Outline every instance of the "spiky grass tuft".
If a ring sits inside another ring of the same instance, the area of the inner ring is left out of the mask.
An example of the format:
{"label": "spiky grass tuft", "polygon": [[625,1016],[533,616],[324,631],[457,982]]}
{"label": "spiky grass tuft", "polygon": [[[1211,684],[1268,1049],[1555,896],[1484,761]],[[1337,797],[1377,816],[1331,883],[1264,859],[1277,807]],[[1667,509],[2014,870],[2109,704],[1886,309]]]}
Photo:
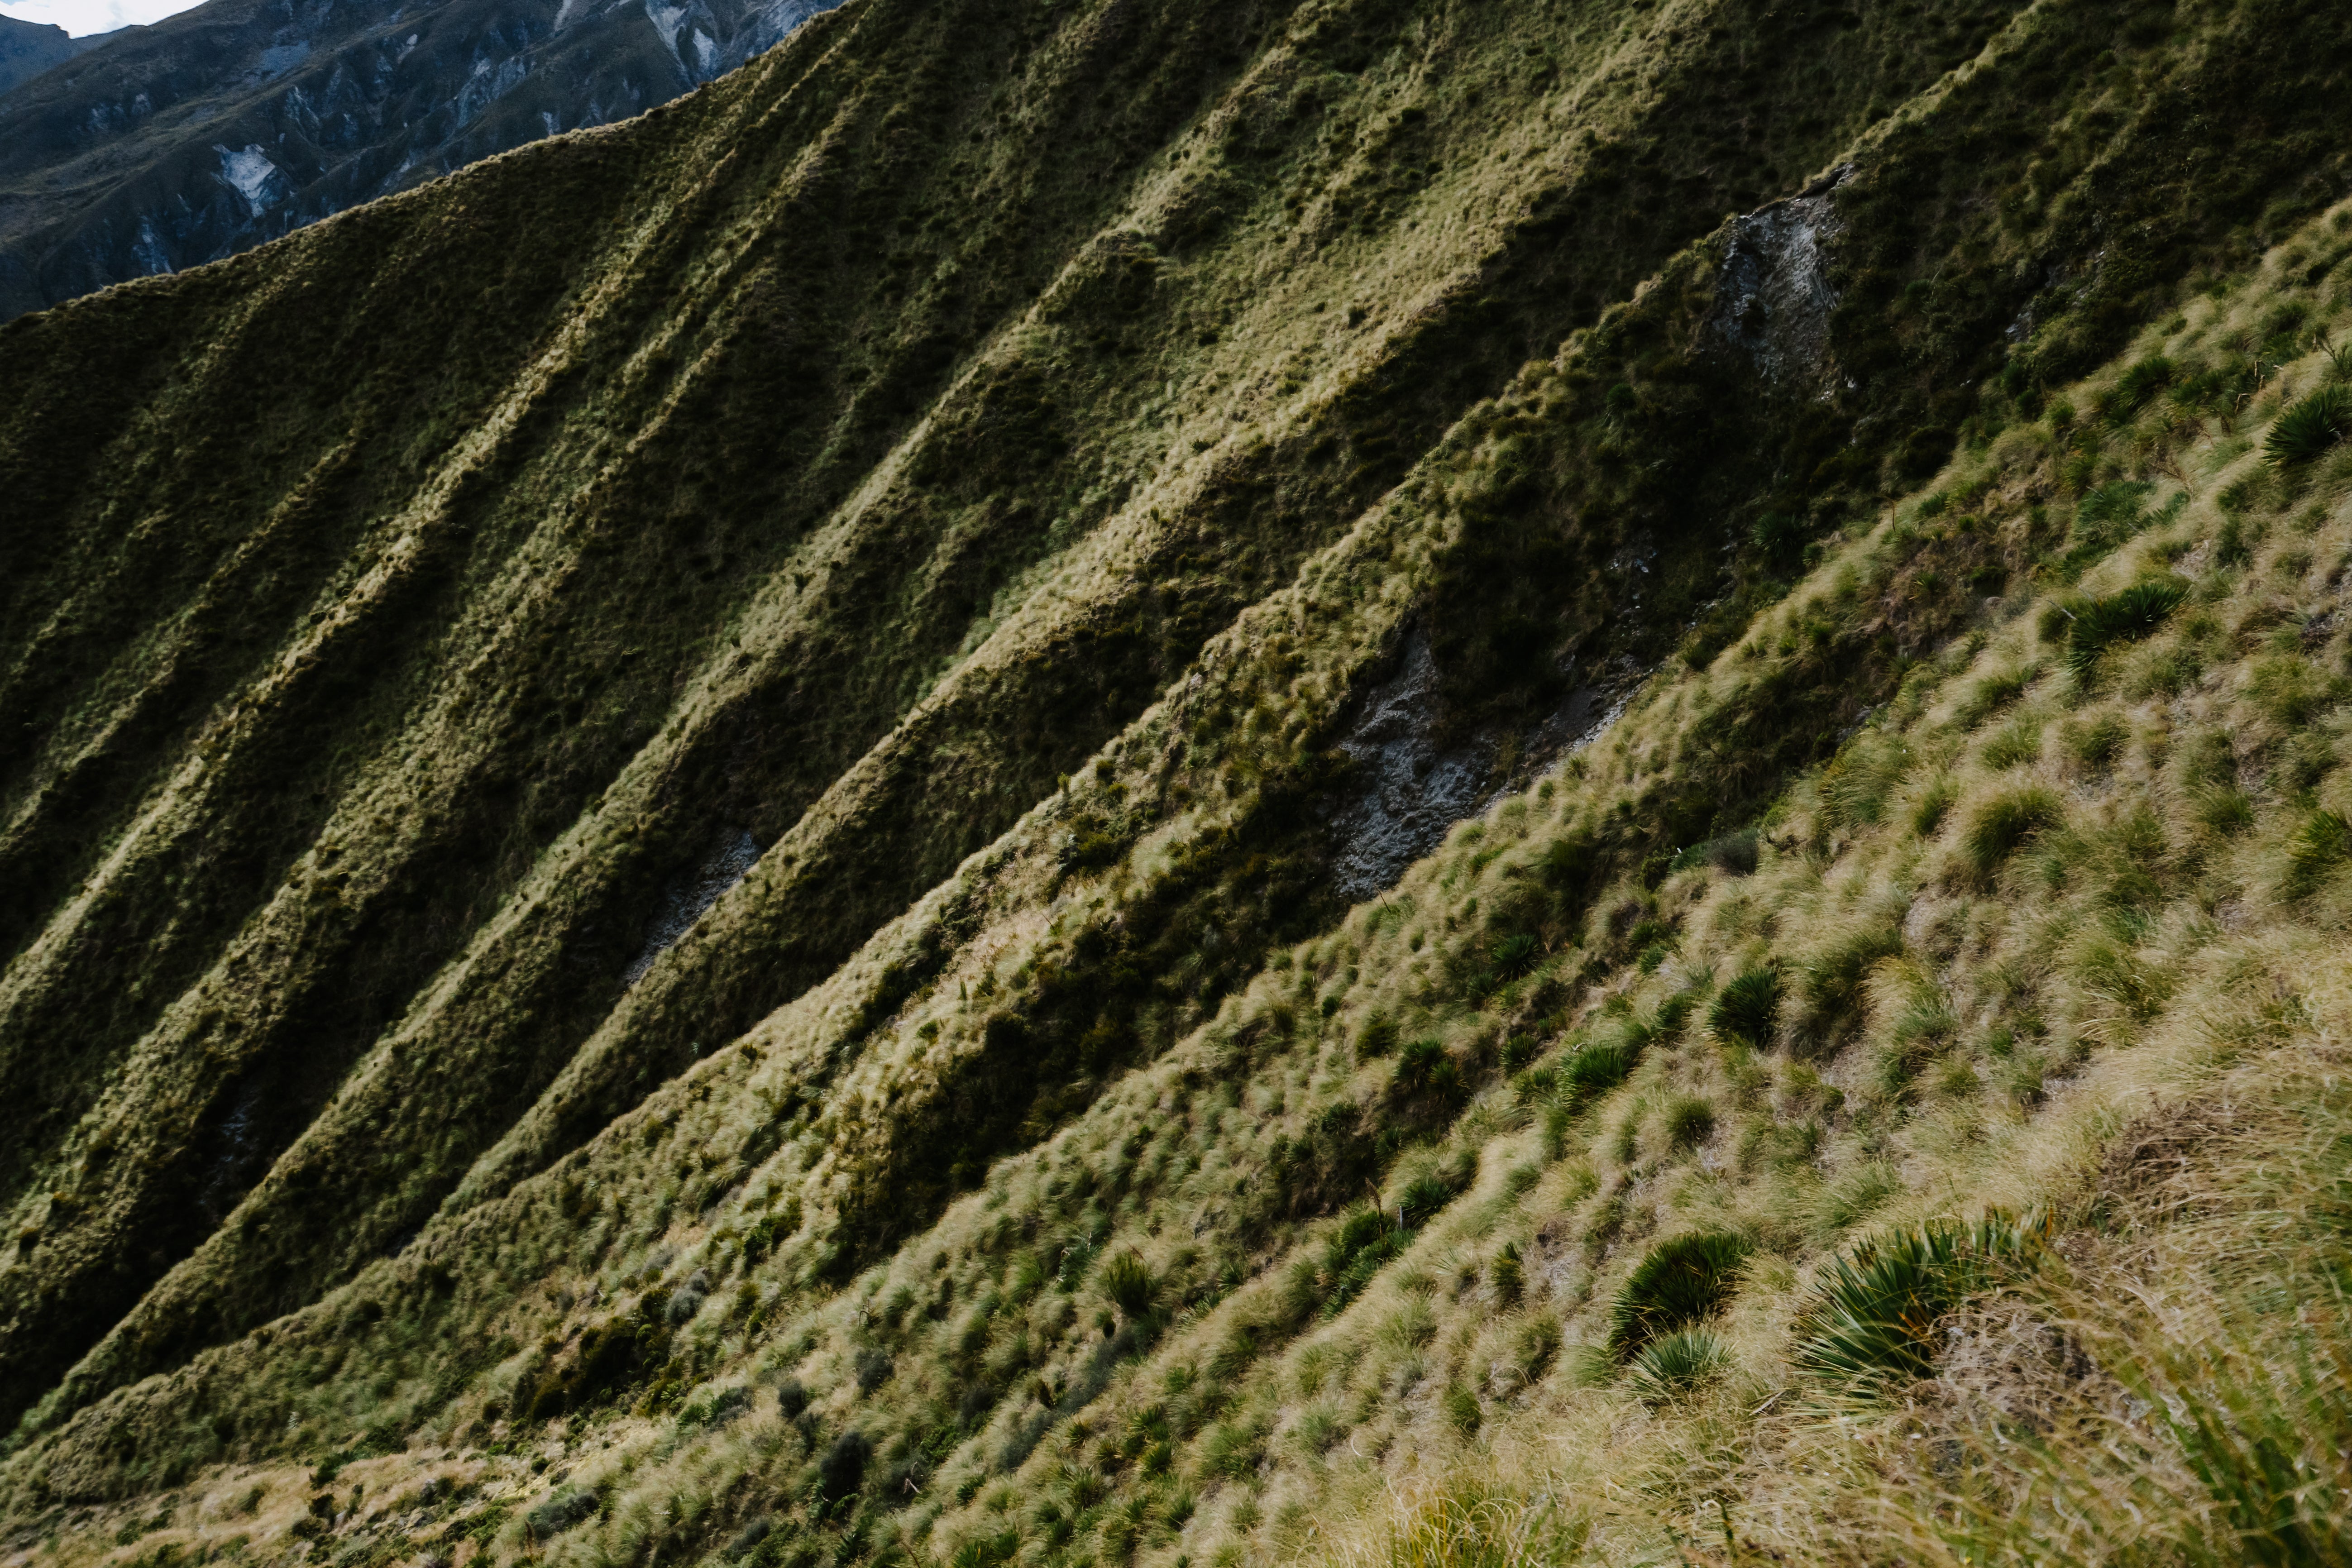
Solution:
{"label": "spiky grass tuft", "polygon": [[1664,1335],[1635,1353],[1629,1367],[1632,1384],[1647,1403],[1660,1404],[1686,1394],[1718,1377],[1731,1362],[1728,1349],[1720,1335],[1703,1328],[1689,1328]]}
{"label": "spiky grass tuft", "polygon": [[2079,683],[2087,685],[2095,679],[2099,657],[2114,644],[2146,637],[2158,626],[2185,598],[2189,584],[2179,578],[2146,578],[2105,597],[2079,600],[2070,607],[2072,617],[2066,655],[2068,668]]}
{"label": "spiky grass tuft", "polygon": [[1097,1284],[1104,1297],[1130,1320],[1139,1318],[1150,1309],[1159,1283],[1140,1256],[1132,1250],[1121,1250],[1106,1259],[1097,1272]]}
{"label": "spiky grass tuft", "polygon": [[2264,456],[2273,466],[2283,468],[2302,466],[2315,460],[2352,437],[2352,387],[2330,383],[2301,399],[2279,415],[2264,441]]}
{"label": "spiky grass tuft", "polygon": [[1866,1241],[1825,1267],[1817,1298],[1800,1320],[1796,1364],[1813,1374],[1844,1384],[1865,1384],[1896,1376],[1923,1377],[1933,1368],[1936,1327],[1952,1310],[2034,1257],[2049,1227],[2042,1215],[2021,1219],[1996,1211],[1973,1226],[1937,1221]]}

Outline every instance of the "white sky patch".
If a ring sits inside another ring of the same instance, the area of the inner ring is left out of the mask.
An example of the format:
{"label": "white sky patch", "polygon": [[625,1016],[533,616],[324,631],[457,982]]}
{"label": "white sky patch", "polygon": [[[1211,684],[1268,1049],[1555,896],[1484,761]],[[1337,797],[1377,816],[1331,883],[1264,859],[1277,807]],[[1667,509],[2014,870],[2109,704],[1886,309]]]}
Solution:
{"label": "white sky patch", "polygon": [[72,37],[109,32],[128,26],[151,24],[192,7],[199,0],[0,0],[0,14],[20,21],[61,26]]}

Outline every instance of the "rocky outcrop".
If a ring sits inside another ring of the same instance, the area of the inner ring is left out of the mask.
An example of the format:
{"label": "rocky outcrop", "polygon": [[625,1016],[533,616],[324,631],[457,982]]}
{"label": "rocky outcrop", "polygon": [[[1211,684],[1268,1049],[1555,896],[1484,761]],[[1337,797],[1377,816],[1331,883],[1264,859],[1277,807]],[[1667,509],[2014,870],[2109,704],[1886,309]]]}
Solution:
{"label": "rocky outcrop", "polygon": [[334,213],[534,140],[628,117],[677,96],[765,50],[832,0],[445,0],[425,6],[336,5],[322,0],[215,0],[158,25],[115,34],[65,69],[49,69],[0,102],[0,320],[122,281],[218,259]]}
{"label": "rocky outcrop", "polygon": [[1769,205],[1732,222],[1720,265],[1717,308],[1709,324],[1724,345],[1746,359],[1769,384],[1787,390],[1820,390],[1828,377],[1829,323],[1838,298],[1831,281],[1827,249],[1841,229],[1832,196],[1852,170],[1842,165],[1796,195]]}
{"label": "rocky outcrop", "polygon": [[1337,748],[1354,764],[1356,786],[1334,815],[1334,890],[1354,902],[1372,898],[1392,887],[1409,866],[1433,848],[1454,824],[1478,813],[1555,759],[1591,742],[1614,721],[1642,672],[1626,666],[1608,670],[1601,683],[1580,685],[1524,732],[1479,732],[1448,745],[1444,741],[1443,683],[1428,635],[1417,627],[1406,637],[1398,671],[1370,692]]}

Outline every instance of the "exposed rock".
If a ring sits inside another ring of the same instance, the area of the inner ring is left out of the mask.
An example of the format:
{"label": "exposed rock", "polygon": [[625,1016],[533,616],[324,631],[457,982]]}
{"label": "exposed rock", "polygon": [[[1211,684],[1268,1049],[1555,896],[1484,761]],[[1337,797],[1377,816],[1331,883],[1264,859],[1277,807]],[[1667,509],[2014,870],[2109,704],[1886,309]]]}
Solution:
{"label": "exposed rock", "polygon": [[645,946],[625,973],[624,984],[635,984],[665,950],[675,944],[723,894],[737,884],[758,861],[761,850],[748,830],[728,829],[720,832],[716,847],[695,871],[677,877],[666,891],[662,910],[649,931]]}
{"label": "exposed rock", "polygon": [[1774,203],[1733,222],[1720,267],[1716,304],[1708,328],[1727,346],[1744,356],[1770,385],[1809,391],[1823,385],[1829,374],[1828,323],[1838,299],[1829,279],[1826,249],[1841,231],[1832,195],[1851,172],[1851,165],[1841,165],[1795,196]]}
{"label": "exposed rock", "polygon": [[1333,821],[1339,843],[1334,873],[1334,889],[1352,901],[1381,893],[1442,839],[1452,825],[1482,810],[1508,784],[1601,733],[1622,708],[1608,686],[1590,685],[1576,688],[1556,710],[1517,739],[1515,766],[1506,767],[1502,735],[1483,733],[1448,750],[1439,747],[1440,678],[1428,638],[1418,627],[1407,637],[1400,671],[1371,692],[1339,749],[1359,764],[1364,784]]}

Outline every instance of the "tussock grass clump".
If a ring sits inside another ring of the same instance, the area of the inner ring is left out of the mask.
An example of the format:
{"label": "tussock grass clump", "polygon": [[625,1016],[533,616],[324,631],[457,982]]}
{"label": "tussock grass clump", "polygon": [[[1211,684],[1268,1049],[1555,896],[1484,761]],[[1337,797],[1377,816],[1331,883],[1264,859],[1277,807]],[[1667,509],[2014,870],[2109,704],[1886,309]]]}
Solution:
{"label": "tussock grass clump", "polygon": [[1822,1230],[1832,1233],[1843,1230],[1872,1213],[1904,1188],[1899,1174],[1883,1163],[1873,1161],[1850,1171],[1830,1185],[1822,1195],[1817,1222]]}
{"label": "tussock grass clump", "polygon": [[1987,742],[1981,753],[1985,766],[1999,771],[2006,771],[2035,761],[2040,755],[2042,727],[2039,721],[2027,716],[2021,716],[2005,726]]}
{"label": "tussock grass clump", "polygon": [[1440,1173],[1432,1173],[1415,1177],[1402,1189],[1396,1203],[1404,1225],[1409,1227],[1426,1220],[1453,1202],[1458,1192],[1457,1186]]}
{"label": "tussock grass clump", "polygon": [[1414,1234],[1385,1209],[1367,1205],[1351,1212],[1325,1246],[1318,1276],[1325,1298],[1323,1312],[1326,1317],[1336,1317],[1363,1290],[1379,1270],[1402,1252]]}
{"label": "tussock grass clump", "polygon": [[1097,1273],[1097,1284],[1104,1297],[1129,1319],[1139,1318],[1150,1309],[1159,1283],[1140,1256],[1132,1250],[1123,1250],[1108,1257]]}
{"label": "tussock grass clump", "polygon": [[1465,1476],[1397,1499],[1398,1512],[1389,1528],[1369,1540],[1332,1542],[1323,1557],[1337,1568],[1521,1568],[1576,1561],[1591,1534],[1590,1521],[1583,1512],[1562,1506],[1557,1488],[1517,1489],[1488,1477]]}
{"label": "tussock grass clump", "polygon": [[2333,382],[2298,400],[2277,417],[2264,441],[2264,456],[2273,466],[2284,468],[2307,465],[2352,437],[2352,388]]}
{"label": "tussock grass clump", "polygon": [[1669,1145],[1678,1151],[1695,1148],[1713,1134],[1717,1122],[1715,1107],[1704,1098],[1690,1096],[1676,1100],[1666,1110],[1664,1124]]}
{"label": "tussock grass clump", "polygon": [[1450,1101],[1464,1086],[1460,1068],[1441,1039],[1424,1037],[1408,1043],[1399,1052],[1394,1079],[1397,1092],[1410,1098]]}
{"label": "tussock grass clump", "polygon": [[595,1490],[575,1486],[564,1486],[532,1509],[527,1517],[529,1530],[535,1540],[547,1540],[572,1528],[599,1512],[600,1500]]}
{"label": "tussock grass clump", "polygon": [[1752,1247],[1747,1237],[1729,1232],[1691,1232],[1659,1243],[1649,1250],[1618,1293],[1612,1309],[1609,1343],[1620,1358],[1628,1356],[1654,1339],[1693,1324],[1716,1313],[1736,1290],[1740,1269]]}
{"label": "tussock grass clump", "polygon": [[1876,965],[1903,952],[1902,932],[1891,922],[1873,921],[1812,954],[1798,967],[1798,1004],[1794,1022],[1801,1055],[1822,1056],[1833,1051],[1860,1023],[1869,974]]}
{"label": "tussock grass clump", "polygon": [[2032,787],[1997,795],[1979,806],[1971,816],[1961,839],[1961,852],[1966,866],[1980,880],[1990,879],[2016,850],[2036,835],[2063,822],[2063,808],[2056,796],[2046,789]]}
{"label": "tussock grass clump", "polygon": [[1927,782],[1915,797],[1911,819],[1912,832],[1923,838],[1932,837],[1940,827],[1958,795],[1957,783],[1949,773],[1939,772]]}
{"label": "tussock grass clump", "polygon": [[2109,552],[2147,525],[2146,497],[2152,487],[2145,482],[2117,481],[2089,490],[2079,504],[2073,531],[2074,544],[2065,561],[2069,569],[2078,569]]}
{"label": "tussock grass clump", "polygon": [[1769,1045],[1778,1027],[1781,989],[1779,968],[1768,965],[1743,973],[1726,984],[1710,1006],[1707,1026],[1720,1037],[1761,1049]]}
{"label": "tussock grass clump", "polygon": [[1948,1313],[2031,1259],[2047,1233],[2048,1222],[2038,1215],[2021,1219],[1996,1211],[1972,1226],[1938,1221],[1874,1238],[1826,1264],[1816,1300],[1799,1321],[1800,1342],[1794,1358],[1800,1368],[1844,1384],[1861,1384],[1893,1376],[1924,1377],[1934,1364],[1936,1329]]}
{"label": "tussock grass clump", "polygon": [[1639,1060],[1639,1047],[1629,1039],[1622,1036],[1585,1045],[1562,1059],[1557,1073],[1561,1094],[1572,1105],[1581,1104],[1624,1081]]}
{"label": "tussock grass clump", "polygon": [[1497,1300],[1505,1306],[1516,1306],[1524,1295],[1525,1280],[1522,1258],[1516,1244],[1507,1242],[1498,1251],[1488,1269],[1488,1277]]}
{"label": "tussock grass clump", "polygon": [[2352,860],[2352,823],[2337,812],[2323,809],[2315,811],[2297,830],[2288,847],[2285,889],[2291,897],[2303,897],[2315,890],[2335,870]]}
{"label": "tussock grass clump", "polygon": [[1979,679],[1973,685],[1956,710],[1956,720],[1963,730],[1972,730],[1982,723],[1994,713],[2013,703],[2023,694],[2029,683],[2030,673],[2018,670],[1997,671]]}
{"label": "tussock grass clump", "polygon": [[2158,394],[2174,384],[2178,369],[2168,357],[2154,354],[2131,365],[2099,401],[2098,409],[2101,416],[2115,424],[2126,424]]}
{"label": "tussock grass clump", "polygon": [[1707,839],[1679,851],[1668,865],[1669,876],[1707,865],[1731,877],[1753,876],[1759,863],[1759,836],[1751,829]]}
{"label": "tussock grass clump", "polygon": [[2120,714],[2107,712],[2086,723],[2070,722],[2062,729],[2060,740],[2066,755],[2080,767],[2095,772],[2106,770],[2121,753],[2129,737],[2129,730]]}

